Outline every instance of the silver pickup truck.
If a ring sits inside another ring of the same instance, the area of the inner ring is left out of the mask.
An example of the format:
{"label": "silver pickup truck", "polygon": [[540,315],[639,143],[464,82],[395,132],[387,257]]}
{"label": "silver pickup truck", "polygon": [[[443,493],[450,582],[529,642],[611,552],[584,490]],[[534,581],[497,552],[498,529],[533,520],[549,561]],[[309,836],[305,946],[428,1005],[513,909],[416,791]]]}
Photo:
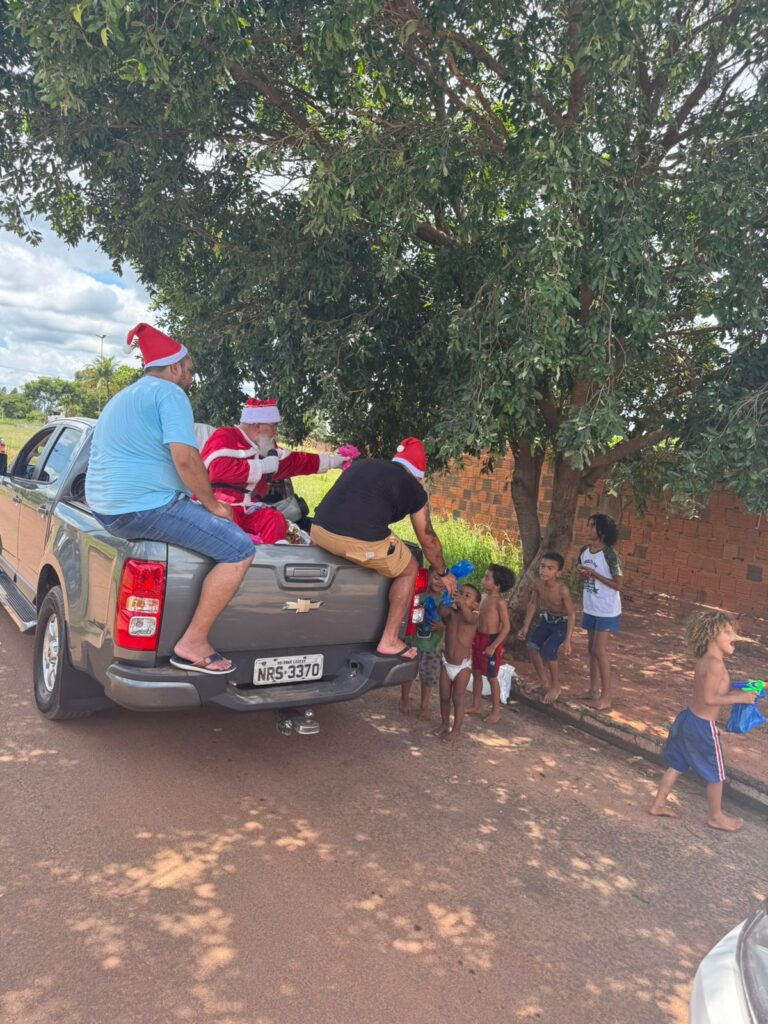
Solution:
{"label": "silver pickup truck", "polygon": [[[211,634],[212,643],[238,666],[227,678],[183,672],[168,664],[173,645],[185,629],[199,598],[201,583],[211,564],[208,559],[181,548],[152,541],[125,541],[109,535],[91,514],[83,492],[94,421],[69,417],[50,422],[27,442],[0,480],[0,602],[23,632],[36,630],[33,671],[34,695],[38,709],[50,719],[75,718],[115,704],[134,710],[186,709],[212,702],[235,710],[279,710],[283,731],[316,732],[313,705],[353,699],[374,688],[404,683],[415,676],[416,664],[377,655],[374,647],[383,627],[388,604],[388,580],[309,545],[255,545],[253,562],[238,593],[216,622]],[[415,597],[402,632],[410,636],[421,613]],[[426,571],[418,573],[417,592],[426,585]]]}

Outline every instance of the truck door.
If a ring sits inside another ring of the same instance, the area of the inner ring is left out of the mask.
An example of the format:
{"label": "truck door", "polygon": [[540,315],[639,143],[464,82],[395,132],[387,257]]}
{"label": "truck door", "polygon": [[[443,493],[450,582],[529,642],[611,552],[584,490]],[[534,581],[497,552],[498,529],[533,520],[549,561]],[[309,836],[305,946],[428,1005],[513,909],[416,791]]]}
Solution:
{"label": "truck door", "polygon": [[39,570],[45,548],[50,511],[60,486],[62,476],[67,470],[83,436],[82,430],[70,425],[55,428],[44,442],[38,437],[27,465],[27,477],[14,481],[20,501],[19,510],[17,565],[17,585],[30,601],[34,601]]}
{"label": "truck door", "polygon": [[21,506],[23,501],[22,493],[36,473],[40,459],[51,441],[56,429],[54,425],[36,433],[23,447],[11,465],[8,475],[0,483],[0,521],[2,532],[2,557],[6,564],[5,568],[15,576],[18,565],[18,536]]}
{"label": "truck door", "polygon": [[19,507],[19,500],[10,475],[4,473],[0,478],[0,569],[11,575],[15,574],[18,533]]}

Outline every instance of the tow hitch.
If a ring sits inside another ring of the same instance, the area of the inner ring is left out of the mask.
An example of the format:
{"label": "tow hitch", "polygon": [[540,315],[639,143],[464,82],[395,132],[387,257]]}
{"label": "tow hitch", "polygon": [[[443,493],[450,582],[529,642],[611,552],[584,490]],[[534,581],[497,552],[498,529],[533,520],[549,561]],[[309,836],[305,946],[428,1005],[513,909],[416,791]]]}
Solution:
{"label": "tow hitch", "polygon": [[320,724],[316,717],[313,708],[281,709],[278,713],[278,720],[277,727],[279,732],[286,736],[294,732],[300,735],[316,735],[320,730]]}

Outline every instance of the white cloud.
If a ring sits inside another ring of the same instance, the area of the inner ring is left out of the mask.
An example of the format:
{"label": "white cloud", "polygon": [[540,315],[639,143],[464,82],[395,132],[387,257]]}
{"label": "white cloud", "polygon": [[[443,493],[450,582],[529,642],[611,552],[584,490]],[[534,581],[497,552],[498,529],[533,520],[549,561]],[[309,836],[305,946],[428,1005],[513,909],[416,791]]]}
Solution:
{"label": "white cloud", "polygon": [[42,227],[43,242],[35,248],[10,233],[0,231],[0,386],[19,387],[26,381],[42,375],[59,376],[72,379],[75,372],[101,353],[99,335],[105,335],[103,353],[127,365],[138,365],[137,357],[124,354],[123,343],[128,330],[140,321],[153,322],[157,315],[149,310],[149,297],[132,270],[125,267],[123,277],[116,276],[106,255],[90,242],[71,248],[56,237],[50,229]]}

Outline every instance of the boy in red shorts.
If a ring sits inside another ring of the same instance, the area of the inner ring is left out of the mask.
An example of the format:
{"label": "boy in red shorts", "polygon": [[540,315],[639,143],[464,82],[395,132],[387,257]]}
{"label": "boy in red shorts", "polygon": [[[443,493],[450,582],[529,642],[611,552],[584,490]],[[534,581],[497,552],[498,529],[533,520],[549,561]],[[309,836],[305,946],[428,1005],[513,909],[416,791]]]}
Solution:
{"label": "boy in red shorts", "polygon": [[472,648],[473,701],[466,713],[475,714],[481,712],[482,677],[487,676],[490,685],[492,706],[491,711],[483,720],[489,723],[497,723],[500,718],[500,689],[498,674],[503,655],[503,643],[510,631],[509,607],[502,594],[511,589],[515,581],[515,574],[508,568],[493,563],[488,566],[481,584],[483,592],[477,629]]}

